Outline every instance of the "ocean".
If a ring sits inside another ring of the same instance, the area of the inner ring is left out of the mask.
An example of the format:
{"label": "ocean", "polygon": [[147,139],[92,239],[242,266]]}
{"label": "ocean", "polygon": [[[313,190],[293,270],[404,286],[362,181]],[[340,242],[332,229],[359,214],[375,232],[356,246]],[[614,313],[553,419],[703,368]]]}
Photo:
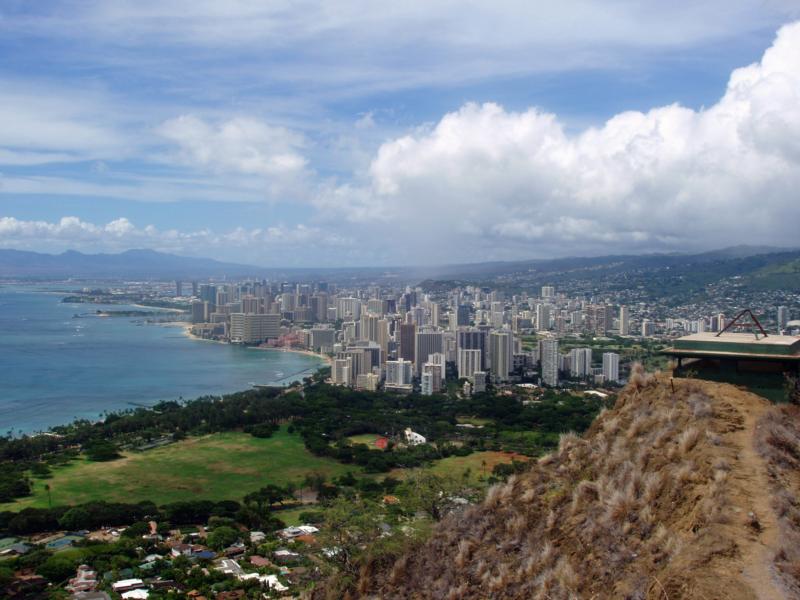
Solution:
{"label": "ocean", "polygon": [[217,395],[247,389],[254,384],[282,384],[299,379],[317,370],[323,363],[318,357],[277,350],[259,350],[193,339],[185,335],[180,325],[148,324],[140,317],[98,317],[91,314],[98,310],[145,310],[127,305],[69,304],[60,302],[65,294],[49,291],[47,287],[0,285],[0,433],[30,433],[70,422],[76,418],[98,419],[105,412],[151,405],[163,400],[190,399],[209,394]]}

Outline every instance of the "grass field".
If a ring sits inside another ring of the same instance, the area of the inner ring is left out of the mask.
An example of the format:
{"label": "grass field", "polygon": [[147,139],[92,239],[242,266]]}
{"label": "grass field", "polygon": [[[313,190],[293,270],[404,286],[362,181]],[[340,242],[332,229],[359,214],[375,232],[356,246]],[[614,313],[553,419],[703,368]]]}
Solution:
{"label": "grass field", "polygon": [[308,452],[299,436],[290,434],[283,428],[268,439],[256,438],[244,433],[229,432],[188,439],[174,444],[139,453],[129,453],[119,460],[101,463],[79,459],[64,467],[54,469],[52,479],[35,480],[33,496],[0,506],[0,510],[18,510],[29,506],[48,507],[48,498],[44,486],[50,483],[53,506],[75,504],[96,500],[127,502],[150,500],[158,504],[190,499],[239,500],[246,494],[269,483],[284,484],[292,481],[299,484],[308,473],[317,472],[332,478],[348,471],[359,472],[358,467],[315,456]]}
{"label": "grass field", "polygon": [[[475,452],[466,456],[452,456],[434,462],[429,468],[431,472],[440,475],[450,475],[461,477],[465,471],[470,470],[470,479],[475,482],[482,478],[490,476],[495,465],[502,463],[509,463],[514,459],[519,461],[528,460],[525,456],[513,453],[494,451],[486,451],[482,452]],[[406,472],[406,469],[396,469],[391,471],[390,475],[399,479],[403,479]]]}

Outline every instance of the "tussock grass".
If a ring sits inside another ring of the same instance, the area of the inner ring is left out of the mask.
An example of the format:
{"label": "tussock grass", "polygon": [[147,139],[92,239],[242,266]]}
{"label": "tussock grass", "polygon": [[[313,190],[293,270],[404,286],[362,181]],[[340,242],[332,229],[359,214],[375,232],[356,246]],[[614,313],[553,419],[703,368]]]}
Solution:
{"label": "tussock grass", "polygon": [[[698,545],[697,540],[713,540],[731,513],[725,433],[736,428],[731,423],[719,422],[726,414],[700,382],[676,379],[674,393],[668,379],[648,373],[638,364],[614,408],[601,413],[585,436],[563,433],[556,451],[531,464],[529,471],[489,489],[483,503],[445,517],[428,543],[410,556],[406,579],[396,584],[380,578],[370,582],[370,597],[416,599],[461,598],[468,600],[491,598],[639,598],[646,600],[665,597],[663,590],[674,600],[686,589],[687,567],[709,561],[721,549],[712,541]],[[800,464],[800,456],[793,455],[787,431],[776,428],[769,439],[785,464]],[[800,509],[794,496],[781,500],[786,520],[800,524]],[[781,560],[788,565],[796,560],[794,549],[787,547]],[[663,587],[653,584],[656,577]]]}

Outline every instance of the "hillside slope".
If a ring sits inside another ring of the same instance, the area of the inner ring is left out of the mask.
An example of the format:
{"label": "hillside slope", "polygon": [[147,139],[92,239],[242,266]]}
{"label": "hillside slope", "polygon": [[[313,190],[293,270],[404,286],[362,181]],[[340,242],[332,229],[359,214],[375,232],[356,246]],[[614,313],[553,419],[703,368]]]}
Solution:
{"label": "hillside slope", "polygon": [[800,598],[800,412],[796,406],[775,407],[756,396],[729,385],[635,373],[614,409],[602,413],[584,437],[564,435],[558,452],[541,459],[531,470],[491,489],[484,503],[446,518],[425,545],[386,568],[364,568],[357,593],[360,597],[417,599],[542,598],[721,599]]}

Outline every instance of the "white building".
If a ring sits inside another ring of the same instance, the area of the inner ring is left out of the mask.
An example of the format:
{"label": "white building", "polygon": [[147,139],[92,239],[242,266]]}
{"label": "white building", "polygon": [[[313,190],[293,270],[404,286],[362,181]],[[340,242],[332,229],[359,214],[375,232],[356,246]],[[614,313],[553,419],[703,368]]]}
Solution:
{"label": "white building", "polygon": [[331,371],[332,383],[338,385],[350,386],[352,382],[352,357],[347,357],[345,358],[338,358],[333,361]]}
{"label": "white building", "polygon": [[591,374],[592,364],[592,348],[575,348],[570,351],[570,374],[574,377],[578,377],[583,378],[587,377]]}
{"label": "white building", "polygon": [[401,359],[393,361],[386,361],[386,386],[411,386],[413,374],[412,372],[412,362]]}
{"label": "white building", "polygon": [[603,354],[603,375],[606,382],[619,382],[619,354],[610,352],[608,352]]}
{"label": "white building", "polygon": [[230,341],[236,343],[260,343],[270,339],[278,338],[280,333],[280,315],[274,314],[231,313],[230,318]]}
{"label": "white building", "polygon": [[630,322],[629,311],[628,307],[623,305],[624,306],[620,306],[619,313],[619,333],[624,336],[629,334],[630,326]]}
{"label": "white building", "polygon": [[472,379],[473,383],[472,392],[477,393],[485,392],[487,387],[487,373],[482,371],[477,371],[473,373]]}
{"label": "white building", "polygon": [[467,349],[459,348],[457,361],[458,377],[461,378],[472,379],[473,374],[478,371],[482,371],[482,351],[479,349]]}
{"label": "white building", "polygon": [[541,341],[542,352],[541,356],[542,374],[541,372],[542,381],[547,385],[554,387],[558,385],[559,377],[559,344],[557,338],[548,338]]}
{"label": "white building", "polygon": [[407,444],[414,446],[426,443],[427,439],[423,436],[413,431],[409,428],[404,429],[404,436]]}
{"label": "white building", "polygon": [[511,370],[513,351],[513,337],[511,332],[491,332],[489,338],[490,366],[491,374],[494,381],[502,382],[507,381]]}

